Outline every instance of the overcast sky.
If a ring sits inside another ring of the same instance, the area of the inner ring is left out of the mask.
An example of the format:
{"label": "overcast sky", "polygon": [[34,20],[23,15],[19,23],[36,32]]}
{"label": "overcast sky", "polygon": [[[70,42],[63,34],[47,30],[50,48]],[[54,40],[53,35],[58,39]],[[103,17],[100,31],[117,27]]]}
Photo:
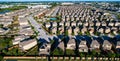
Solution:
{"label": "overcast sky", "polygon": [[120,1],[120,0],[0,0],[1,1]]}

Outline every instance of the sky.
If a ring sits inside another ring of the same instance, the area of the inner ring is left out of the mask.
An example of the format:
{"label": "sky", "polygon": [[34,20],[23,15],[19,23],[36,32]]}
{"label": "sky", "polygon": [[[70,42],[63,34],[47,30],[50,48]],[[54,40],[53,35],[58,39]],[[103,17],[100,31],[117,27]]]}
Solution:
{"label": "sky", "polygon": [[0,0],[1,1],[120,1],[120,0]]}

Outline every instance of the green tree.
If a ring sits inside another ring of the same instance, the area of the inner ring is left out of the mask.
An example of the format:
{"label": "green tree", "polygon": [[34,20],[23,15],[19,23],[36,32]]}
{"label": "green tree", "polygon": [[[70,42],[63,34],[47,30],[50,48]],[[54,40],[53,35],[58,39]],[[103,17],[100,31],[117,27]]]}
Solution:
{"label": "green tree", "polygon": [[0,54],[0,61],[3,61],[3,55]]}
{"label": "green tree", "polygon": [[66,30],[65,33],[66,37],[68,34],[68,30]]}
{"label": "green tree", "polygon": [[3,24],[0,24],[0,28],[3,28]]}

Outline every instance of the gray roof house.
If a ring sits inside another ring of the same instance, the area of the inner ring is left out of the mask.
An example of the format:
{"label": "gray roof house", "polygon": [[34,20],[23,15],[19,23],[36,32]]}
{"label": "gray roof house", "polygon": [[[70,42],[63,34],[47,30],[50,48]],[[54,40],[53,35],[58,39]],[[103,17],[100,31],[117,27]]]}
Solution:
{"label": "gray roof house", "polygon": [[112,46],[112,45],[108,40],[104,40],[102,45],[102,49],[105,50],[111,50]]}
{"label": "gray roof house", "polygon": [[75,50],[76,46],[76,42],[74,38],[70,38],[70,39],[67,44],[67,48],[65,49],[68,49]]}
{"label": "gray roof house", "polygon": [[116,50],[120,52],[120,41],[117,41],[116,46]]}
{"label": "gray roof house", "polygon": [[51,46],[51,44],[43,43],[41,47],[39,49],[39,55],[49,55]]}
{"label": "gray roof house", "polygon": [[85,40],[81,40],[78,48],[79,50],[79,52],[88,52],[88,48],[87,43]]}
{"label": "gray roof house", "polygon": [[91,50],[95,49],[99,49],[100,47],[100,45],[98,41],[96,40],[92,40],[91,45],[90,43],[90,48]]}

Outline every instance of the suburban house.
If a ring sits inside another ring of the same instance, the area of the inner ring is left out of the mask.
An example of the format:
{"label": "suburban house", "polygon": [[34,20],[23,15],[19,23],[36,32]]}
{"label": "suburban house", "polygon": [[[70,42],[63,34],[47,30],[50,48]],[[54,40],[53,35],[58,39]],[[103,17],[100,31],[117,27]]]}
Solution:
{"label": "suburban house", "polygon": [[45,22],[45,27],[48,28],[52,25],[48,22],[46,24]]}
{"label": "suburban house", "polygon": [[21,18],[17,21],[19,21],[20,26],[23,25],[28,25],[29,24],[27,20],[28,19]]}
{"label": "suburban house", "polygon": [[100,26],[102,24],[100,22],[96,22],[96,26]]}
{"label": "suburban house", "polygon": [[21,35],[17,36],[15,36],[13,41],[12,39],[13,45],[14,45],[18,44],[25,39],[29,38],[29,36]]}
{"label": "suburban house", "polygon": [[31,29],[21,29],[19,32],[19,34],[24,35],[34,35],[34,31]]}
{"label": "suburban house", "polygon": [[102,49],[105,50],[111,50],[112,46],[112,45],[108,40],[104,40],[102,45]]}
{"label": "suburban house", "polygon": [[104,33],[104,29],[103,28],[99,28],[98,30],[100,33]]}
{"label": "suburban house", "polygon": [[98,49],[100,48],[100,44],[99,43],[97,40],[92,40],[91,45],[90,43],[90,48],[91,50]]}
{"label": "suburban house", "polygon": [[70,27],[66,30],[68,30],[68,35],[71,35],[72,33],[72,27]]}
{"label": "suburban house", "polygon": [[10,30],[11,29],[5,28],[0,28],[0,35],[2,35],[8,33]]}
{"label": "suburban house", "polygon": [[110,33],[111,32],[110,28],[106,28],[105,31],[105,33]]}
{"label": "suburban house", "polygon": [[51,44],[44,43],[40,46],[39,51],[39,55],[49,55],[50,53]]}
{"label": "suburban house", "polygon": [[120,22],[116,22],[115,25],[116,26],[120,26]]}
{"label": "suburban house", "polygon": [[81,31],[83,35],[84,34],[85,34],[86,31],[87,33],[87,28],[85,27],[83,27]]}
{"label": "suburban house", "polygon": [[52,26],[55,27],[57,26],[57,23],[56,22],[52,22]]}
{"label": "suburban house", "polygon": [[57,27],[52,27],[51,31],[52,29],[52,34],[56,35],[57,29]]}
{"label": "suburban house", "polygon": [[74,38],[70,38],[70,39],[67,44],[67,48],[65,49],[68,49],[75,50],[76,46],[76,40]]}
{"label": "suburban house", "polygon": [[116,49],[119,53],[120,51],[120,41],[117,41],[116,45]]}
{"label": "suburban house", "polygon": [[64,42],[63,41],[59,43],[58,47],[64,51]]}
{"label": "suburban house", "polygon": [[79,31],[80,32],[78,27],[77,26],[74,30],[74,35],[78,35]]}
{"label": "suburban house", "polygon": [[26,40],[19,43],[19,46],[21,50],[25,51],[30,49],[36,45],[37,45],[37,43],[36,39],[28,39],[30,40]]}
{"label": "suburban house", "polygon": [[88,52],[88,48],[87,43],[85,40],[81,40],[79,46],[78,45],[79,52]]}

